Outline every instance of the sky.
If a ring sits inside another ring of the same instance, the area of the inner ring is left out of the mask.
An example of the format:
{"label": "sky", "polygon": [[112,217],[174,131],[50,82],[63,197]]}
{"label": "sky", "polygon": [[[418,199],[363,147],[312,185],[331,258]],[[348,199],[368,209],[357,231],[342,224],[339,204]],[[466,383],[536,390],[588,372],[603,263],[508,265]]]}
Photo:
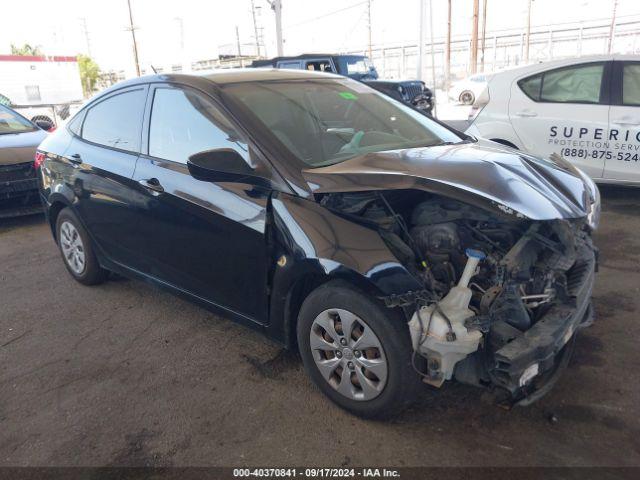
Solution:
{"label": "sky", "polygon": [[[1,7],[3,21],[0,30],[0,54],[9,54],[11,43],[39,45],[46,55],[70,55],[90,53],[102,70],[125,70],[130,76],[134,69],[127,0],[30,0],[25,2],[11,1]],[[237,51],[236,26],[243,53],[252,54],[256,51],[250,0],[131,0],[141,65],[166,66],[217,57],[218,53],[233,53]],[[367,43],[367,2],[360,0],[283,0],[284,54],[365,50]],[[419,0],[371,0],[372,38],[374,47],[417,43]],[[533,0],[531,27],[610,18],[614,0]],[[487,27],[488,35],[495,31],[521,29],[525,25],[527,0],[488,0]],[[258,23],[264,28],[263,35],[267,56],[276,55],[274,16],[267,0],[253,0],[258,12]],[[468,35],[471,27],[472,0],[452,0],[452,33],[454,37]],[[446,0],[432,0],[434,38],[446,33]],[[618,0],[618,18],[622,20],[631,18],[640,19],[640,0]]]}

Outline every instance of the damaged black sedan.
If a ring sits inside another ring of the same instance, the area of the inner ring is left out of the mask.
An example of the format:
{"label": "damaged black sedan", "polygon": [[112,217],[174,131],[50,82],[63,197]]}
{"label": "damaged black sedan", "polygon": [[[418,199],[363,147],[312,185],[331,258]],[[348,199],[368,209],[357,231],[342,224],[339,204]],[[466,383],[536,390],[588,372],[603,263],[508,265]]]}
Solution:
{"label": "damaged black sedan", "polygon": [[530,403],[550,389],[570,357],[576,331],[593,321],[591,297],[597,258],[590,234],[597,226],[600,209],[599,192],[589,178],[559,157],[544,160],[462,135],[353,80],[326,74],[271,70],[226,71],[202,77],[167,75],[144,77],[116,85],[93,100],[40,147],[39,183],[50,225],[68,271],[79,283],[102,283],[111,272],[151,282],[256,329],[289,348],[298,349],[311,380],[339,406],[364,417],[386,417],[407,406],[424,383],[439,387],[451,379],[491,389],[502,403]]}

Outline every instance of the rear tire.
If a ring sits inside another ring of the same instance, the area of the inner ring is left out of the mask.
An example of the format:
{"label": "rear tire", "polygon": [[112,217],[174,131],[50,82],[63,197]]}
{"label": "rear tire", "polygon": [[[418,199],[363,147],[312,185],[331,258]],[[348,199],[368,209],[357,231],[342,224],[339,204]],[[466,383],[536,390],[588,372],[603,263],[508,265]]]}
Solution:
{"label": "rear tire", "polygon": [[340,407],[358,416],[366,418],[384,418],[392,416],[400,412],[412,403],[421,385],[418,376],[411,366],[412,346],[408,328],[402,316],[393,310],[382,307],[373,299],[343,282],[331,282],[316,289],[305,300],[301,308],[297,325],[297,336],[299,348],[306,372],[321,391]]}
{"label": "rear tire", "polygon": [[56,220],[56,237],[59,249],[62,256],[64,265],[75,280],[85,285],[96,285],[104,282],[109,273],[100,266],[96,256],[90,239],[86,231],[76,216],[70,208],[66,207],[60,211]]}

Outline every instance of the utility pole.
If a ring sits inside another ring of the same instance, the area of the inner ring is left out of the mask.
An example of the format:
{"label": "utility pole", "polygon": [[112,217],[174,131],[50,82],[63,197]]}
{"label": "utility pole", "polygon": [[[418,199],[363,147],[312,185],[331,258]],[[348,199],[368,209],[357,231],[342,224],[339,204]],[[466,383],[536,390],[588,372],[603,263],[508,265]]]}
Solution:
{"label": "utility pole", "polygon": [[174,17],[174,19],[178,24],[178,30],[180,41],[180,55],[181,69],[182,67],[181,73],[188,73],[188,66],[185,57],[184,33],[184,22],[182,17]]}
{"label": "utility pole", "polygon": [[452,4],[452,0],[448,0],[447,11],[447,30],[445,52],[445,90],[448,91],[450,84],[450,73],[451,51],[451,24]]}
{"label": "utility pole", "polygon": [[435,59],[434,44],[433,29],[433,15],[432,4],[433,0],[429,0],[429,20],[431,52],[431,62],[432,84],[433,113],[434,117],[437,116],[436,94],[436,90]]}
{"label": "utility pole", "polygon": [[618,0],[613,0],[613,5],[612,20],[611,22],[608,43],[608,51],[609,55],[612,51],[613,43],[615,31],[616,13],[617,8]]}
{"label": "utility pole", "polygon": [[283,47],[282,24],[282,4],[281,0],[273,0],[270,4],[275,13],[276,26],[277,46],[277,56],[283,56]]}
{"label": "utility pole", "polygon": [[140,70],[137,45],[135,34],[136,27],[134,27],[130,0],[127,0],[129,13],[130,23],[130,30],[132,35],[134,55],[136,71],[137,76],[140,77]]}
{"label": "utility pole", "polygon": [[471,48],[470,73],[476,73],[477,69],[478,40],[478,28],[479,6],[479,0],[473,0],[473,6],[472,29]]}
{"label": "utility pole", "polygon": [[256,51],[256,56],[260,58],[260,43],[259,39],[257,21],[256,16],[256,12],[255,1],[251,0],[251,6],[253,22],[254,30],[255,41]]}
{"label": "utility pole", "polygon": [[528,64],[529,58],[530,37],[531,15],[532,0],[528,0],[527,22],[526,33],[525,51],[524,56],[524,62]]}
{"label": "utility pole", "polygon": [[239,27],[236,25],[235,29],[236,33],[237,51],[237,56],[239,57],[243,56],[241,54],[241,47],[239,33]]}
{"label": "utility pole", "polygon": [[371,0],[367,0],[367,15],[368,21],[367,19],[368,35],[368,54],[370,60],[372,57],[372,33],[371,12]]}
{"label": "utility pole", "polygon": [[485,46],[486,26],[487,10],[487,6],[488,0],[483,0],[483,13],[482,18],[481,41],[481,71],[484,72],[485,58]]}
{"label": "utility pole", "polygon": [[422,65],[424,50],[424,0],[419,0],[419,32],[418,47],[417,70],[417,79],[422,81]]}
{"label": "utility pole", "polygon": [[85,38],[87,51],[87,55],[91,58],[91,51],[90,40],[87,25],[86,17],[84,17],[80,18]]}

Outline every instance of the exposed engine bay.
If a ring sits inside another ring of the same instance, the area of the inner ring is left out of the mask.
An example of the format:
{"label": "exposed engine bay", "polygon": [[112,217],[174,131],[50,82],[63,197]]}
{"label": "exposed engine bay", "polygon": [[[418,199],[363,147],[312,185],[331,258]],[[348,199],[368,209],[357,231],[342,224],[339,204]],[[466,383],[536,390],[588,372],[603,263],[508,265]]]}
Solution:
{"label": "exposed engine bay", "polygon": [[451,378],[467,383],[489,387],[508,393],[511,402],[529,403],[535,399],[534,391],[546,392],[544,384],[553,383],[556,371],[568,361],[575,330],[590,323],[592,319],[590,300],[597,255],[585,219],[533,221],[513,215],[493,213],[456,200],[412,190],[327,194],[321,201],[327,207],[376,226],[388,247],[398,259],[424,286],[424,291],[398,298],[384,299],[389,307],[402,307],[407,318],[415,354],[427,360],[413,363],[425,382],[438,387]]}

